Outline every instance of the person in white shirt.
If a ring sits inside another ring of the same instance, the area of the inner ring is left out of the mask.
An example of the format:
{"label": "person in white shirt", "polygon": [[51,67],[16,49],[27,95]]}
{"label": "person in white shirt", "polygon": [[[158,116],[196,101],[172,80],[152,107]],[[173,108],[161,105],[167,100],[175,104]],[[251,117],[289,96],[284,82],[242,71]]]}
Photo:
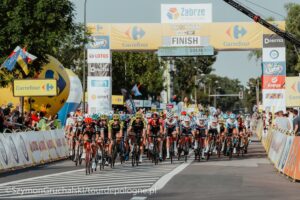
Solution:
{"label": "person in white shirt", "polygon": [[288,118],[284,116],[283,111],[281,110],[277,112],[278,114],[278,115],[275,120],[274,122],[274,126],[280,129],[286,130],[290,130],[291,129],[291,125]]}

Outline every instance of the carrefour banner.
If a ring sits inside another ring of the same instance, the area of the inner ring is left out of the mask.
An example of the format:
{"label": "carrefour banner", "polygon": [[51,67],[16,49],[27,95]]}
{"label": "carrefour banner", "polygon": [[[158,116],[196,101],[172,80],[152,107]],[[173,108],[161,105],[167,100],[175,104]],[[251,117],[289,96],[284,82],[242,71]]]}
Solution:
{"label": "carrefour banner", "polygon": [[300,77],[286,77],[286,106],[289,107],[299,107],[300,105]]}
{"label": "carrefour banner", "polygon": [[162,4],[161,7],[161,23],[198,23],[196,22],[207,23],[212,22],[212,4]]}
{"label": "carrefour banner", "polygon": [[112,94],[112,82],[111,77],[88,76],[88,113],[90,114],[101,113],[105,113],[111,111],[112,106],[112,102],[111,98]]}
{"label": "carrefour banner", "polygon": [[[233,22],[231,23],[177,23],[165,24],[151,23],[147,24],[143,23],[119,24],[104,24],[96,23],[88,24],[89,30],[93,36],[105,36],[109,37],[111,50],[156,50],[160,47],[170,43],[173,47],[177,45],[178,41],[187,41],[183,44],[187,46],[198,44],[205,44],[205,46],[211,45],[218,50],[230,50],[261,49],[262,47],[264,34],[272,34],[272,32],[259,24],[254,22]],[[277,44],[281,44],[281,40],[274,38],[265,38],[265,43],[271,47]],[[281,21],[282,22],[271,22],[275,25],[284,30],[285,28],[285,22]],[[105,40],[99,38],[98,46],[105,45]],[[276,52],[272,52],[272,56],[276,56]],[[169,42],[173,40],[174,44]]]}
{"label": "carrefour banner", "polygon": [[161,43],[161,28],[160,24],[112,24],[111,27],[111,49],[114,50],[157,50]]}

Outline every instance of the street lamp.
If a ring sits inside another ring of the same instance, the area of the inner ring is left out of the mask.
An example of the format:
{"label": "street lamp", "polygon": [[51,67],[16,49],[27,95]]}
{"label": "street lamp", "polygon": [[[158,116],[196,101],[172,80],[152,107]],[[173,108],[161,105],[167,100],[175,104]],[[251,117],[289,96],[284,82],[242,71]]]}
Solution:
{"label": "street lamp", "polygon": [[[83,45],[83,78],[82,76],[83,82],[83,113],[85,113],[86,105],[85,107],[86,101],[85,102],[86,94],[85,96],[86,91],[86,56],[85,45]],[[86,38],[86,10],[87,0],[85,0],[84,3],[84,42]]]}

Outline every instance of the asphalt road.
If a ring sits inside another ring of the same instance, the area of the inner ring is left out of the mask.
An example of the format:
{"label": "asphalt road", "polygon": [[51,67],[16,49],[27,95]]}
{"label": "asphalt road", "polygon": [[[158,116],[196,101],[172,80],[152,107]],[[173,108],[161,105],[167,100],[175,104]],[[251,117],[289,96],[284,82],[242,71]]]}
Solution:
{"label": "asphalt road", "polygon": [[103,171],[86,176],[83,168],[77,167],[70,161],[63,161],[55,163],[0,175],[0,199],[69,199],[113,199],[130,199],[134,200],[153,199],[178,200],[186,199],[233,200],[238,199],[249,200],[270,199],[300,200],[300,183],[293,183],[285,177],[278,173],[276,169],[269,162],[262,146],[259,142],[252,142],[249,148],[249,152],[246,156],[235,157],[231,160],[225,157],[220,159],[214,157],[209,161],[194,162],[192,154],[187,163],[178,160],[177,163],[163,162],[156,166],[147,160],[139,167],[132,168],[130,164],[118,165],[113,169],[108,168]]}

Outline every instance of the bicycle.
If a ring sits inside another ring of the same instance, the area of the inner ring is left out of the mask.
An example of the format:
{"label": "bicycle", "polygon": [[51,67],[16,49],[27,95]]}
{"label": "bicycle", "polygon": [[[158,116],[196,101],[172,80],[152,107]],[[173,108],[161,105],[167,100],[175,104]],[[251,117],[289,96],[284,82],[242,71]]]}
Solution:
{"label": "bicycle", "polygon": [[195,155],[195,160],[199,160],[197,161],[200,162],[202,154],[205,155],[203,154],[204,150],[204,141],[206,136],[205,133],[205,129],[201,130],[199,130],[194,139],[198,142],[198,144],[197,148],[194,149]]}
{"label": "bicycle", "polygon": [[132,166],[135,167],[133,166],[137,166],[139,165],[140,151],[140,144],[141,138],[140,134],[138,134],[134,133],[136,134],[131,134],[132,137],[133,135],[135,139],[132,146]]}
{"label": "bicycle", "polygon": [[78,143],[75,147],[75,151],[76,151],[74,162],[75,162],[75,166],[76,166],[80,165],[81,167],[82,162],[83,148],[83,144],[82,140],[78,140],[77,139]]}
{"label": "bicycle", "polygon": [[213,153],[214,149],[215,151],[216,145],[216,140],[217,136],[214,132],[214,135],[213,133],[209,133],[208,138],[209,141],[208,144],[206,156],[206,160],[208,161],[210,157]]}
{"label": "bicycle", "polygon": [[184,151],[185,161],[186,162],[187,162],[188,154],[189,154],[190,140],[190,134],[186,133],[188,134],[182,134],[181,137],[183,137],[178,140],[180,140],[178,150],[178,161],[180,161],[182,151],[183,153]]}
{"label": "bicycle", "polygon": [[[151,137],[153,142],[153,148],[151,153],[152,163],[155,163],[153,164],[158,165],[159,157],[159,145],[158,145],[159,143],[158,138],[161,138],[161,136],[152,134],[148,137]],[[150,154],[151,149],[149,152]]]}

